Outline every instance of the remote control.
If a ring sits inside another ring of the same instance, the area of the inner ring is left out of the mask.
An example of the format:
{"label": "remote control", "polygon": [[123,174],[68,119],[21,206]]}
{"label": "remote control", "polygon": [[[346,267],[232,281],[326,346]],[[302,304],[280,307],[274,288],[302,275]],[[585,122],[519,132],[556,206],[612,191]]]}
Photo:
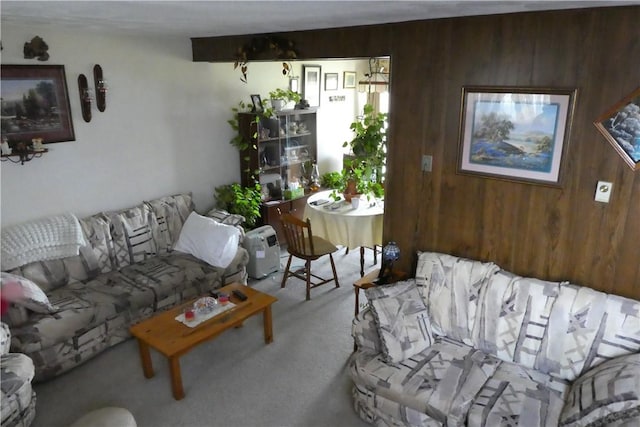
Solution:
{"label": "remote control", "polygon": [[232,292],[234,296],[238,298],[241,301],[246,301],[248,297],[242,292],[239,290],[233,290]]}

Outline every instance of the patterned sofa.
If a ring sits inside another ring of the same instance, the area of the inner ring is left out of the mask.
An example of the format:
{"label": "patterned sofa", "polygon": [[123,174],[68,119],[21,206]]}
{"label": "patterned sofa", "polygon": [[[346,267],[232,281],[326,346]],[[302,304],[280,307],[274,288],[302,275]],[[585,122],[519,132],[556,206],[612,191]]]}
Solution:
{"label": "patterned sofa", "polygon": [[[27,279],[38,285],[45,293],[55,310],[51,312],[34,312],[21,305],[12,304],[2,319],[10,326],[12,335],[11,350],[29,355],[35,366],[35,381],[52,378],[80,364],[104,350],[129,338],[129,326],[162,310],[168,309],[182,302],[232,282],[246,283],[249,253],[239,245],[234,258],[226,268],[215,267],[191,255],[172,250],[184,223],[194,209],[191,194],[177,194],[142,203],[132,208],[90,216],[79,221],[87,245],[80,247],[78,255],[60,259],[32,262],[7,272]],[[236,225],[239,221],[234,215],[215,210],[206,215],[219,222]]]}
{"label": "patterned sofa", "polygon": [[515,426],[640,426],[640,302],[563,282],[557,283],[521,277],[500,269],[497,265],[431,252],[420,252],[415,279],[367,289],[368,307],[354,319],[352,331],[358,347],[350,359],[355,409],[364,420],[379,426]]}
{"label": "patterned sofa", "polygon": [[32,361],[24,354],[9,352],[11,335],[8,326],[0,322],[0,389],[1,427],[28,427],[32,422],[35,416],[36,396],[31,386],[31,382],[34,376],[34,366]]}

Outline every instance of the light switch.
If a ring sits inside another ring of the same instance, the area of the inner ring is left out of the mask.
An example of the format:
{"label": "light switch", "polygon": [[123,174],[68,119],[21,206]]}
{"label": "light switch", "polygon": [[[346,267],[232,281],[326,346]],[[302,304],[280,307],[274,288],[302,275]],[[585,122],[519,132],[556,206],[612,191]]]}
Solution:
{"label": "light switch", "polygon": [[610,197],[612,192],[612,188],[613,184],[610,182],[602,181],[598,181],[595,194],[595,201],[606,203],[609,203]]}
{"label": "light switch", "polygon": [[421,167],[423,172],[431,172],[432,170],[432,156],[430,155],[423,155],[422,158],[422,165]]}

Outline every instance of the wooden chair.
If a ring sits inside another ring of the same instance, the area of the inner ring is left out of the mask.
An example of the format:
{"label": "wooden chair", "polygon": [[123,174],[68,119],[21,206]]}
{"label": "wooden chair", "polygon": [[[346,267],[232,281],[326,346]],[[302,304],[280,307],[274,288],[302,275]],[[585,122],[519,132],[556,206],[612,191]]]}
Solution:
{"label": "wooden chair", "polygon": [[[279,215],[287,244],[287,250],[289,257],[282,280],[281,287],[284,288],[288,278],[293,276],[306,282],[306,300],[310,300],[310,289],[330,282],[335,281],[336,287],[340,287],[332,254],[339,250],[336,246],[325,239],[313,235],[310,220],[304,221],[289,213]],[[330,260],[333,273],[333,277],[327,279],[311,273],[311,262],[324,256],[329,255]],[[305,266],[296,270],[291,270],[291,265],[293,257],[301,259],[305,261]],[[312,277],[318,280],[314,284]]]}

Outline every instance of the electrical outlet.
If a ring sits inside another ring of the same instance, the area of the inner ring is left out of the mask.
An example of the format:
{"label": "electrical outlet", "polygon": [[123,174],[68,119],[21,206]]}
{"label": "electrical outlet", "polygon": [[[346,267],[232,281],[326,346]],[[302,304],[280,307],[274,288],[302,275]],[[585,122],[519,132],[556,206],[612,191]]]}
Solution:
{"label": "electrical outlet", "polygon": [[605,203],[609,203],[610,198],[612,191],[613,184],[610,182],[602,181],[598,181],[595,194],[594,200],[600,202]]}
{"label": "electrical outlet", "polygon": [[432,170],[432,156],[430,155],[423,155],[422,158],[422,165],[421,167],[423,172],[431,172]]}

